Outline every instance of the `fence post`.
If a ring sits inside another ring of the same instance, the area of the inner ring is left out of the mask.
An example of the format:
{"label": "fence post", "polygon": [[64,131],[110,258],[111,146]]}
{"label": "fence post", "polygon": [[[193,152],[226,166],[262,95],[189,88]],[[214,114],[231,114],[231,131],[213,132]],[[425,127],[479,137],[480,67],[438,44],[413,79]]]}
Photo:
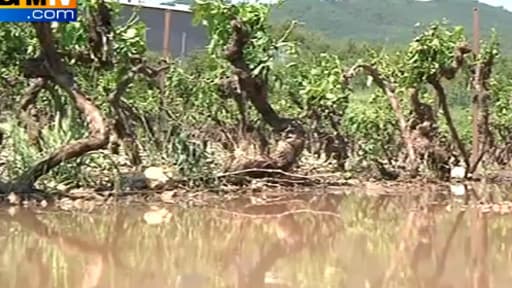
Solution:
{"label": "fence post", "polygon": [[[476,167],[473,168],[479,156],[480,152],[480,136],[478,124],[478,120],[480,112],[480,109],[478,101],[479,96],[475,86],[473,84],[472,107],[472,150],[469,169],[475,169]],[[476,58],[480,53],[480,26],[479,11],[478,7],[474,7],[473,10],[473,54]],[[475,73],[473,81],[478,81],[480,77],[480,65],[477,64]]]}
{"label": "fence post", "polygon": [[473,11],[473,49],[475,54],[479,54],[480,52],[480,25],[479,8],[474,6]]}
{"label": "fence post", "polygon": [[163,43],[163,56],[167,59],[170,55],[170,44],[171,38],[170,40],[171,20],[171,10],[169,9],[165,9],[164,16],[164,22]]}
{"label": "fence post", "polygon": [[186,44],[187,38],[187,34],[186,32],[182,32],[181,50],[181,57],[184,57],[186,54],[186,49],[187,45]]}

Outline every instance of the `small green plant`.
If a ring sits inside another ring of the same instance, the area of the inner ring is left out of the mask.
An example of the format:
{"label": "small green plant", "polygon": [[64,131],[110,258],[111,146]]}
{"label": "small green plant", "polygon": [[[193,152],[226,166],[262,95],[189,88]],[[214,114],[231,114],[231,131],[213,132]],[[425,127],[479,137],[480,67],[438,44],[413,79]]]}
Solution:
{"label": "small green plant", "polygon": [[[40,142],[40,150],[34,146],[29,144],[28,136],[25,130],[18,126],[16,122],[9,123],[7,131],[9,140],[6,145],[8,153],[7,166],[8,177],[13,179],[19,176],[44,156],[49,154],[59,147],[69,143],[76,139],[84,137],[86,131],[74,114],[68,108],[69,117],[62,117],[59,113],[55,115],[56,119],[52,123],[41,130]],[[101,153],[91,153],[91,154],[69,161],[52,170],[49,174],[45,175],[42,182],[54,188],[58,185],[64,185],[70,187],[100,187],[111,182],[114,168],[114,164],[110,158]]]}
{"label": "small green plant", "polygon": [[451,66],[454,60],[454,55],[457,46],[463,44],[466,40],[464,34],[464,30],[462,26],[451,27],[445,22],[440,23],[434,22],[409,45],[403,67],[407,73],[403,79],[403,86],[412,86],[426,82],[431,75],[437,74],[441,70]]}
{"label": "small green plant", "polygon": [[381,159],[389,155],[396,155],[398,143],[397,124],[389,103],[385,97],[378,92],[376,92],[367,103],[356,102],[350,104],[343,122],[343,126],[346,132],[357,145],[357,153],[360,158],[368,160]]}
{"label": "small green plant", "polygon": [[[297,109],[295,113],[300,117],[308,117],[313,112],[323,115],[334,113],[342,116],[347,107],[349,100],[349,92],[347,88],[343,86],[340,80],[343,72],[343,66],[341,61],[337,56],[325,53],[312,57],[306,57],[297,52],[296,54],[290,54],[286,62],[276,74],[274,82],[275,89],[281,94],[285,93],[286,97],[280,97],[274,100],[278,106],[284,109]],[[289,107],[290,102],[296,105]]]}

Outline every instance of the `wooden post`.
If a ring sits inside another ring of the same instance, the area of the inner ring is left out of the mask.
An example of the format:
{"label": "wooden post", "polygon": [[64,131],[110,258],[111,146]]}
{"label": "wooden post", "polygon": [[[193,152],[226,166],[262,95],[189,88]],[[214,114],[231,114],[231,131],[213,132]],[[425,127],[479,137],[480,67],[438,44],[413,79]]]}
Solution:
{"label": "wooden post", "polygon": [[[477,64],[476,66],[474,78],[472,106],[472,145],[472,150],[470,163],[471,167],[467,167],[472,170],[473,170],[477,167],[474,167],[479,156],[480,152],[480,133],[478,125],[478,121],[480,112],[479,101],[479,92],[477,89],[476,82],[479,81],[481,72],[480,69],[480,65]],[[476,58],[480,53],[480,27],[479,10],[476,6],[473,10],[473,53]],[[474,172],[474,171],[470,171],[470,173]]]}
{"label": "wooden post", "polygon": [[167,59],[170,55],[170,42],[171,18],[171,11],[170,9],[166,9],[165,11],[163,39],[163,56]]}
{"label": "wooden post", "polygon": [[480,25],[479,10],[476,6],[473,10],[473,45],[474,53],[479,54],[480,52]]}
{"label": "wooden post", "polygon": [[184,57],[186,54],[186,48],[187,34],[186,32],[182,32],[181,50],[181,57]]}

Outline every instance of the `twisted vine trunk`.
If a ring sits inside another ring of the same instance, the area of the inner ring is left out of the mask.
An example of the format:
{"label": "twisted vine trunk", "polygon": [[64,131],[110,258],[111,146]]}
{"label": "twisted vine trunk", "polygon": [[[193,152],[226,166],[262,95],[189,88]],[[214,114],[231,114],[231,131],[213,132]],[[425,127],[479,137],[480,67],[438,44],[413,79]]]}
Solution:
{"label": "twisted vine trunk", "polygon": [[[128,120],[121,106],[121,98],[135,78],[134,71],[129,71],[117,84],[116,88],[108,97],[108,101],[113,111],[114,116],[113,123],[113,128],[115,139],[112,144],[120,142],[123,146],[130,159],[130,163],[133,165],[140,165],[142,162],[138,148],[135,141],[136,137],[134,132],[128,124]],[[138,65],[134,70],[138,69]],[[118,151],[114,151],[115,154]]]}
{"label": "twisted vine trunk", "polygon": [[259,76],[255,76],[245,60],[243,51],[250,39],[250,35],[240,20],[231,20],[231,27],[233,33],[229,42],[225,49],[225,58],[231,65],[233,72],[234,81],[238,81],[239,90],[243,97],[248,100],[255,108],[266,123],[272,127],[275,131],[283,134],[284,139],[279,142],[274,152],[269,155],[262,155],[257,159],[250,159],[237,163],[231,167],[232,170],[265,169],[289,170],[297,161],[304,148],[305,140],[305,132],[303,126],[296,120],[280,117],[272,107],[268,101],[268,87],[266,82]]}
{"label": "twisted vine trunk", "polygon": [[447,97],[444,89],[439,80],[435,79],[431,79],[430,83],[433,87],[436,93],[437,97],[439,101],[449,129],[453,139],[457,146],[460,152],[467,167],[469,167],[469,157],[464,145],[460,137],[453,121],[449,107],[447,101]]}
{"label": "twisted vine trunk", "polygon": [[85,155],[87,153],[106,147],[109,141],[109,131],[108,126],[101,112],[95,104],[82,92],[74,81],[73,77],[67,70],[57,51],[50,23],[32,23],[41,47],[41,55],[37,58],[27,60],[24,67],[24,75],[28,78],[44,78],[52,81],[68,94],[77,109],[81,112],[89,127],[89,137],[81,139],[61,147],[37,163],[25,172],[11,185],[7,184],[0,185],[0,192],[6,193],[11,192],[32,192],[34,183],[42,176],[65,161]]}
{"label": "twisted vine trunk", "polygon": [[41,128],[39,122],[39,116],[37,112],[37,108],[35,106],[38,96],[43,89],[46,83],[46,80],[42,78],[36,78],[31,84],[25,91],[23,97],[21,101],[19,113],[19,117],[25,128],[28,135],[28,139],[30,144],[36,146],[41,152],[41,148],[39,144]]}
{"label": "twisted vine trunk", "polygon": [[446,67],[442,67],[439,71],[427,77],[427,82],[431,85],[435,92],[448,126],[451,136],[457,147],[462,157],[466,167],[470,167],[470,155],[469,155],[453,121],[447,100],[447,96],[444,88],[441,83],[442,79],[452,80],[460,70],[464,63],[465,55],[472,52],[467,43],[461,43],[455,47],[452,63]]}
{"label": "twisted vine trunk", "polygon": [[473,108],[473,141],[471,158],[470,160],[469,173],[474,173],[477,169],[486,152],[486,148],[492,145],[492,138],[491,131],[489,127],[489,118],[490,94],[488,84],[492,71],[492,67],[495,59],[491,57],[482,63],[477,63],[475,67],[475,72],[472,83],[475,93],[474,93],[472,102]]}
{"label": "twisted vine trunk", "polygon": [[94,60],[98,62],[101,67],[113,67],[113,45],[112,41],[113,31],[111,12],[111,9],[106,5],[104,0],[100,0],[97,7],[92,15],[88,15],[88,40],[90,52]]}
{"label": "twisted vine trunk", "polygon": [[137,166],[142,163],[140,152],[137,146],[135,133],[133,127],[131,127],[130,122],[134,118],[129,116],[133,112],[127,103],[122,103],[122,97],[127,91],[129,87],[133,82],[138,74],[142,75],[147,78],[156,82],[160,79],[169,66],[164,64],[162,67],[156,68],[149,67],[142,59],[133,59],[137,62],[133,68],[127,71],[124,75],[118,82],[116,88],[108,97],[108,101],[111,106],[114,115],[113,124],[113,128],[116,140],[112,142],[121,142],[130,159],[131,164]]}
{"label": "twisted vine trunk", "polygon": [[419,160],[423,159],[427,161],[439,179],[447,179],[449,172],[449,152],[444,148],[439,146],[438,138],[439,134],[437,118],[431,105],[420,100],[419,88],[411,88],[409,91],[409,98],[413,114],[410,120],[408,129],[410,130],[412,141]]}

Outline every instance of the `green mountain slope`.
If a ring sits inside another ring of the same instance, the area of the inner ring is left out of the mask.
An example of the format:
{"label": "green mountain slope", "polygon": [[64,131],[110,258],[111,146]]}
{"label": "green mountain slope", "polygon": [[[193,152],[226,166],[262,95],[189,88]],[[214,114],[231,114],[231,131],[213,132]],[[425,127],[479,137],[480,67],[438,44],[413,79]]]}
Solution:
{"label": "green mountain slope", "polygon": [[509,31],[512,26],[512,13],[499,7],[495,7],[469,0],[433,0],[428,2],[412,0],[287,0],[282,6],[275,8],[272,17],[273,22],[279,23],[287,20],[294,19],[303,22],[306,29],[319,32],[330,38],[385,42],[396,43],[405,43],[411,40],[415,34],[415,23],[427,24],[433,21],[447,19],[450,24],[464,26],[469,37],[472,30],[472,8],[476,6],[480,7],[481,26],[483,38],[489,34],[491,28],[495,27],[501,37],[504,49],[508,51],[512,50],[512,35]]}

